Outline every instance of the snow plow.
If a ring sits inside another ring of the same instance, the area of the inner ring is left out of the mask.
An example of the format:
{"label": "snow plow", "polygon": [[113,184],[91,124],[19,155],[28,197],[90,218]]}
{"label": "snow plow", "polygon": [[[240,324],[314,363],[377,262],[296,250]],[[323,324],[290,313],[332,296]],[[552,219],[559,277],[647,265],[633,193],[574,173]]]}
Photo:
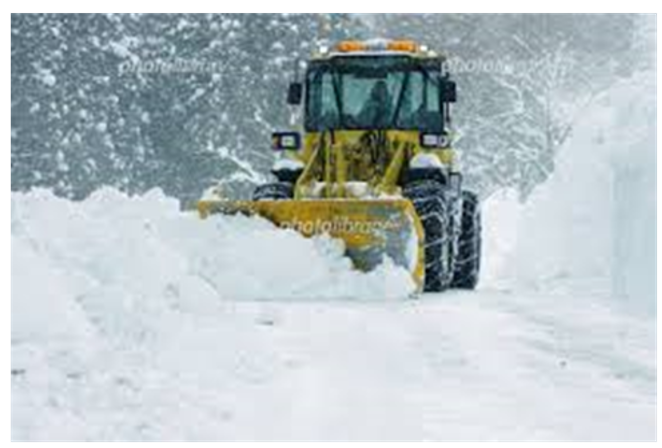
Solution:
{"label": "snow plow", "polygon": [[211,188],[197,204],[199,215],[204,218],[216,213],[260,215],[282,228],[295,230],[306,236],[328,234],[344,241],[347,254],[357,269],[372,270],[386,257],[409,271],[421,291],[441,291],[451,287],[472,289],[477,285],[480,262],[480,214],[477,195],[462,188],[462,175],[456,170],[450,125],[450,105],[456,101],[456,86],[444,68],[444,57],[412,41],[377,40],[373,41],[342,41],[331,49],[323,49],[308,62],[303,80],[296,79],[289,86],[287,101],[292,106],[304,105],[303,132],[277,132],[272,135],[272,149],[280,152],[272,170],[276,181],[256,187],[251,201],[234,201],[223,197],[219,190]]}

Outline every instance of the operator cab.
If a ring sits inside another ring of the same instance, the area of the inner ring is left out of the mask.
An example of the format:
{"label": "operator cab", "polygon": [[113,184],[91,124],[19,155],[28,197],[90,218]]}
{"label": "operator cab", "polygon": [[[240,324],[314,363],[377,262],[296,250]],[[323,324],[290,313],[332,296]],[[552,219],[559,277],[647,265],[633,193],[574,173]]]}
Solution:
{"label": "operator cab", "polygon": [[[366,42],[346,41],[339,43],[332,52],[324,52],[308,64],[305,77],[305,112],[304,127],[307,132],[321,132],[331,130],[415,130],[424,133],[443,134],[449,108],[444,105],[455,101],[455,85],[442,70],[442,58],[411,41],[379,41]],[[303,83],[292,83],[288,98],[289,104],[300,104],[302,97]]]}

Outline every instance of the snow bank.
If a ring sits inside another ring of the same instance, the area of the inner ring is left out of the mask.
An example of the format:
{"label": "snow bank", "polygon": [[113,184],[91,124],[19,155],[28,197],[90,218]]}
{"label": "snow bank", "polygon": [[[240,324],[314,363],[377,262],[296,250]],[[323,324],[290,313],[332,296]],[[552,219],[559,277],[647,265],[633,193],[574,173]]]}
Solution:
{"label": "snow bank", "polygon": [[[215,217],[201,222],[194,213],[180,213],[176,200],[168,198],[156,190],[141,197],[129,198],[114,190],[105,189],[94,194],[88,200],[76,203],[56,198],[46,191],[12,194],[12,240],[17,289],[16,302],[23,301],[23,288],[37,288],[24,273],[25,266],[34,264],[46,269],[64,283],[61,296],[72,297],[122,290],[122,296],[135,296],[138,302],[165,300],[175,292],[213,302],[226,299],[307,299],[314,290],[318,298],[389,298],[406,297],[414,287],[405,271],[386,261],[378,270],[365,274],[353,270],[349,259],[344,256],[341,242],[325,237],[307,239],[292,231],[277,229],[265,220],[241,216]],[[34,297],[38,291],[31,290],[29,295]]]}
{"label": "snow bank", "polygon": [[574,294],[599,294],[616,298],[632,311],[641,311],[657,316],[658,298],[657,280],[658,266],[658,58],[657,14],[644,14],[639,49],[651,57],[644,61],[638,74],[617,84],[594,100],[576,123],[572,135],[560,152],[553,177],[538,189],[526,204],[521,204],[514,193],[501,192],[489,199],[485,205],[486,246],[484,286]]}
{"label": "snow bank", "polygon": [[99,191],[82,203],[59,199],[46,190],[12,194],[12,340],[87,340],[100,334],[123,338],[127,343],[150,334],[161,325],[160,316],[173,310],[197,313],[218,309],[221,303],[230,300],[286,299],[290,300],[359,299],[363,300],[406,298],[415,286],[408,273],[387,260],[376,270],[367,274],[353,270],[349,259],[343,256],[342,242],[325,237],[307,239],[292,231],[278,229],[265,220],[240,216],[219,216],[202,221],[193,213],[180,213],[177,201],[166,197],[159,191],[153,191],[141,197],[129,198],[116,190],[107,189]]}
{"label": "snow bank", "polygon": [[[219,338],[240,339],[242,347],[249,350],[255,317],[236,318],[246,330],[238,331],[222,316],[238,301],[285,298],[295,300],[406,298],[414,289],[409,273],[387,262],[368,275],[353,270],[338,241],[323,237],[307,240],[295,232],[277,229],[265,220],[243,217],[218,217],[202,221],[192,213],[181,213],[177,202],[156,191],[131,199],[113,189],[104,189],[82,202],[69,202],[41,189],[25,194],[12,192],[12,415],[15,438],[79,439],[83,437],[116,439],[118,433],[142,437],[141,429],[120,427],[140,424],[128,421],[124,413],[138,418],[147,413],[155,419],[161,405],[176,413],[203,400],[195,391],[202,386],[197,379],[185,391],[176,384],[181,378],[164,379],[154,365],[175,331],[184,338],[186,363],[205,364]],[[243,355],[241,349],[218,352],[217,381],[223,381],[223,372],[237,373],[234,357]],[[203,324],[213,329],[205,347],[185,345],[187,333],[204,334]],[[131,393],[136,381],[155,392],[144,391],[150,405],[131,402]],[[100,408],[98,424],[90,423],[95,417],[80,415],[81,403],[96,403]],[[187,432],[160,427],[157,437],[180,437]],[[156,397],[165,389],[192,396]],[[206,433],[193,424],[185,429],[200,438]],[[174,359],[163,361],[177,370],[187,368]],[[206,428],[214,428],[210,421],[198,422]],[[147,352],[150,362],[139,361]],[[214,322],[203,323],[207,314]],[[180,398],[189,404],[177,405]],[[256,317],[260,322],[272,317]],[[125,408],[135,406],[135,414]]]}
{"label": "snow bank", "polygon": [[654,310],[656,300],[655,283],[656,200],[655,181],[656,128],[655,73],[640,73],[636,77],[623,81],[597,97],[578,119],[568,140],[557,157],[554,173],[546,183],[537,188],[525,204],[520,204],[513,193],[501,192],[485,202],[486,254],[486,272],[483,285],[508,284],[512,287],[539,290],[561,289],[576,294],[581,291],[616,296],[633,305],[633,309]]}

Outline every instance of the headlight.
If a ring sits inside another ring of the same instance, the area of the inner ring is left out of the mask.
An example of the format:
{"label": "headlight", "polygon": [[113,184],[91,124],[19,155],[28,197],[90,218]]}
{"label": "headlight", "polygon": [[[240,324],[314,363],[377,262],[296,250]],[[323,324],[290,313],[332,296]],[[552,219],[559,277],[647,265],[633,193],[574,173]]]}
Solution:
{"label": "headlight", "polygon": [[442,169],[444,166],[440,159],[434,154],[430,153],[419,153],[412,158],[409,163],[410,168],[414,169],[427,168],[433,168]]}
{"label": "headlight", "polygon": [[420,143],[421,147],[426,148],[445,148],[449,147],[451,142],[449,136],[445,134],[420,133]]}
{"label": "headlight", "polygon": [[295,132],[273,132],[272,135],[272,149],[277,150],[296,150],[300,149],[301,145],[301,137],[299,133]]}

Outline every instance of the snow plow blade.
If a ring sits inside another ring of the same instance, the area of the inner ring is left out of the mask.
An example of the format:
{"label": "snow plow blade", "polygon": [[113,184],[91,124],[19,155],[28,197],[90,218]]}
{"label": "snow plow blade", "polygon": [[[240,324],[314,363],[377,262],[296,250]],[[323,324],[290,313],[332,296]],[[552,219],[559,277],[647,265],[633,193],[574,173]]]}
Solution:
{"label": "snow plow blade", "polygon": [[346,253],[357,269],[364,271],[372,270],[383,261],[384,256],[390,257],[397,265],[409,270],[420,291],[424,278],[424,232],[420,221],[411,202],[405,199],[381,200],[365,200],[321,199],[319,200],[270,200],[250,201],[204,200],[198,202],[197,207],[200,217],[204,218],[217,213],[229,215],[238,214],[257,215],[267,219],[282,229],[292,229],[308,237],[320,234],[326,234],[344,240]]}

